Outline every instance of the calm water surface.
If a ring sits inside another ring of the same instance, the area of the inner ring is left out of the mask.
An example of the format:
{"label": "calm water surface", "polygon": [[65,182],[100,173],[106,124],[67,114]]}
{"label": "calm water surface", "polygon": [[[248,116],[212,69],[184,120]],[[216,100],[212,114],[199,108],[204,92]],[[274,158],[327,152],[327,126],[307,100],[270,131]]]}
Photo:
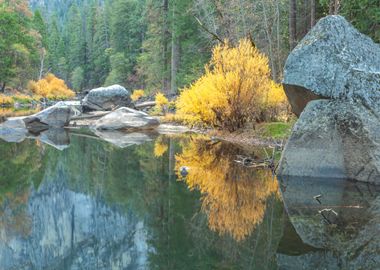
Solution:
{"label": "calm water surface", "polygon": [[[59,137],[58,147],[51,139],[58,136],[47,135],[44,140],[26,140],[17,144],[0,141],[0,269],[193,269],[380,269],[379,246],[380,200],[378,187],[332,179],[300,179],[296,178],[276,179],[269,170],[247,168],[235,162],[239,155],[265,157],[264,148],[244,149],[229,144],[212,142],[201,136],[130,136],[120,143],[114,133],[104,137],[109,141],[101,140],[87,134],[67,134],[63,132]],[[180,178],[177,173],[181,166],[189,166],[189,175]]]}

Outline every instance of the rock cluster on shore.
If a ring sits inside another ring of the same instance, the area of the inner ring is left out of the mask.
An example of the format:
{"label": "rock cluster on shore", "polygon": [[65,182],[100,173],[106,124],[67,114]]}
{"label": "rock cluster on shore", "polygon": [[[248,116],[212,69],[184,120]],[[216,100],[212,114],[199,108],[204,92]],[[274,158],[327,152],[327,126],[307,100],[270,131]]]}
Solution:
{"label": "rock cluster on shore", "polygon": [[139,144],[150,140],[154,134],[167,133],[181,133],[189,131],[187,128],[183,127],[178,128],[165,125],[161,127],[158,118],[152,117],[144,112],[133,109],[125,106],[133,106],[130,97],[130,92],[120,85],[113,85],[113,86],[94,89],[88,92],[82,101],[70,101],[60,102],[48,108],[33,115],[20,117],[9,118],[5,122],[0,124],[0,139],[10,142],[20,142],[27,138],[38,139],[61,150],[69,146],[69,137],[64,128],[71,126],[83,126],[90,127],[97,136],[119,147],[124,147],[135,144]]}
{"label": "rock cluster on shore", "polygon": [[380,87],[380,46],[359,32],[341,16],[329,16],[320,20],[318,24],[310,31],[289,56],[285,66],[284,77],[285,90],[294,112],[300,117],[293,130],[282,157],[279,172],[280,176],[302,176],[336,178],[347,178],[371,183],[380,184]]}

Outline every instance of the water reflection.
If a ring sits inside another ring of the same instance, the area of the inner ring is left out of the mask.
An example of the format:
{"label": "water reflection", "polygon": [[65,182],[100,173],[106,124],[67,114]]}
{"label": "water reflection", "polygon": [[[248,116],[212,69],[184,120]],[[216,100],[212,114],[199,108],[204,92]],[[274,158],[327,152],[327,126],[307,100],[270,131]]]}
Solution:
{"label": "water reflection", "polygon": [[[159,136],[155,140],[123,148],[116,144],[101,140],[89,133],[76,131],[64,134],[65,138],[56,140],[67,146],[59,150],[49,143],[55,136],[46,133],[47,140],[25,140],[19,144],[0,142],[0,269],[221,269],[308,269],[309,265],[313,269],[359,269],[362,264],[368,269],[375,269],[379,262],[378,251],[379,202],[378,187],[319,179],[281,179],[277,181],[268,170],[247,168],[235,162],[236,155],[265,156],[262,149],[242,149],[226,143],[214,142],[201,136]],[[180,166],[189,166],[189,173],[185,178],[177,179],[176,172]],[[318,211],[331,208],[339,214],[335,217],[326,212],[327,221]],[[319,202],[313,198],[317,195],[322,195]],[[282,197],[286,208],[284,212]]]}
{"label": "water reflection", "polygon": [[11,108],[4,108],[0,107],[0,122],[2,122],[6,120],[6,118],[10,117],[23,116],[30,115],[40,111],[40,108],[36,107],[37,108],[23,108],[19,109]]}
{"label": "water reflection", "polygon": [[266,208],[266,200],[273,195],[277,195],[278,187],[277,182],[270,170],[266,169],[254,169],[243,166],[235,161],[238,155],[242,155],[245,151],[232,145],[219,142],[214,143],[205,138],[199,136],[188,140],[184,145],[183,152],[176,156],[177,163],[176,164],[177,171],[184,166],[189,167],[189,173],[183,179],[191,190],[198,189],[202,194],[202,210],[207,213],[209,228],[222,234],[228,234],[238,241],[243,240],[252,233],[256,225],[262,222]]}

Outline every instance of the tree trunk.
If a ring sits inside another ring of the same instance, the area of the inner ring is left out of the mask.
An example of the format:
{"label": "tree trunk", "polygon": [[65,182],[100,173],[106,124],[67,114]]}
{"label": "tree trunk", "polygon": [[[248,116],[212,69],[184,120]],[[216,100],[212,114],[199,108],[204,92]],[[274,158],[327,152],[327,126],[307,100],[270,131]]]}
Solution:
{"label": "tree trunk", "polygon": [[310,22],[311,28],[315,25],[316,21],[316,2],[315,0],[311,0],[311,4],[310,2],[311,8],[311,20]]}
{"label": "tree trunk", "polygon": [[4,93],[5,92],[6,82],[3,82],[2,86],[0,90],[1,93]]}
{"label": "tree trunk", "polygon": [[261,2],[263,9],[263,14],[265,31],[268,43],[269,49],[269,58],[271,71],[273,80],[277,81],[277,74],[276,67],[274,63],[274,58],[272,41],[271,30],[269,25],[267,11],[266,4],[264,0],[261,1]]}
{"label": "tree trunk", "polygon": [[40,59],[40,67],[39,76],[39,80],[41,80],[43,76],[44,67],[45,53],[44,47],[41,52]]}
{"label": "tree trunk", "polygon": [[171,53],[171,89],[170,93],[174,95],[177,91],[177,85],[176,83],[178,66],[179,58],[179,53],[178,46],[179,48],[178,42],[178,38],[175,27],[175,22],[176,10],[175,5],[173,2],[172,15],[172,28]]}
{"label": "tree trunk", "polygon": [[330,0],[329,3],[329,15],[333,15],[335,12],[335,0]]}
{"label": "tree trunk", "polygon": [[290,1],[289,10],[289,35],[290,49],[292,50],[296,45],[297,24],[297,0],[288,0]]}
{"label": "tree trunk", "polygon": [[163,68],[163,72],[162,85],[163,89],[162,89],[165,93],[169,88],[169,80],[168,76],[169,64],[169,59],[168,42],[170,38],[169,33],[169,19],[168,21],[169,13],[169,5],[168,0],[163,0],[163,15],[164,19],[163,34],[163,64],[164,64]]}

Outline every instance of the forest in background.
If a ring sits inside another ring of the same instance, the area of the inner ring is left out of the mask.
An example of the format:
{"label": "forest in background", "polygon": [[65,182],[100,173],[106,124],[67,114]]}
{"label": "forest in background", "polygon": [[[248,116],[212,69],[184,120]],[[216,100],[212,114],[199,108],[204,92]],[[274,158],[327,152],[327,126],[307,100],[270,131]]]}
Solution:
{"label": "forest in background", "polygon": [[272,78],[277,82],[281,81],[283,65],[289,52],[314,24],[320,18],[328,14],[341,14],[353,23],[362,32],[371,36],[376,42],[380,42],[380,9],[378,0],[252,0],[71,0],[63,1],[53,0],[0,0],[0,90],[4,91],[7,87],[23,91],[31,80],[38,80],[50,72],[64,80],[68,86],[78,92],[96,87],[118,83],[131,90],[141,88],[148,92],[162,91],[167,94],[174,93],[193,82],[203,74],[204,66],[210,59],[212,48],[217,44],[226,40],[236,45],[240,39],[246,37],[253,41],[258,49],[268,56]]}

